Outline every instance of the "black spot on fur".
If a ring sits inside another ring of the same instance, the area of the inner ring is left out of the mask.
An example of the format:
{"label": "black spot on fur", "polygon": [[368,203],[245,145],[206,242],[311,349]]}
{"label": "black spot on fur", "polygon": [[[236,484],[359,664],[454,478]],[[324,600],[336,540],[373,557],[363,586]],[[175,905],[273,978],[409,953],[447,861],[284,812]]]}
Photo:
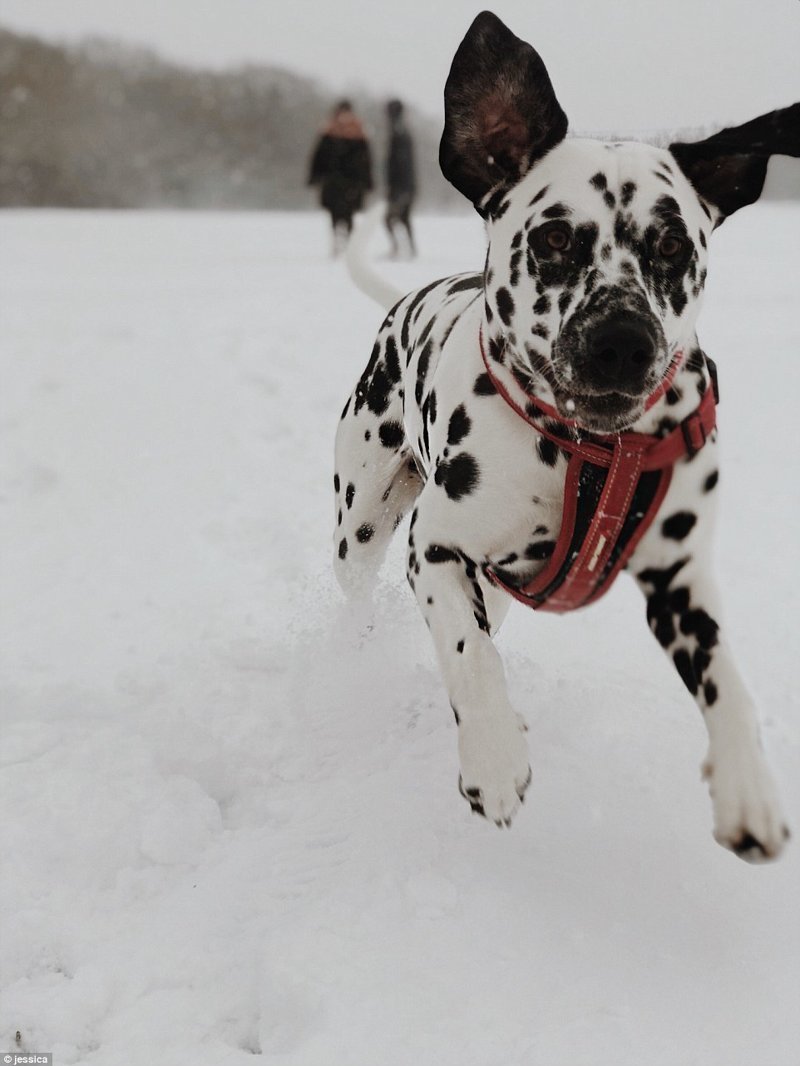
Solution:
{"label": "black spot on fur", "polygon": [[495,395],[497,390],[488,374],[484,372],[477,377],[474,384],[473,389],[474,394],[484,396]]}
{"label": "black spot on fur", "polygon": [[384,413],[389,405],[393,384],[386,372],[383,365],[379,364],[375,369],[366,391],[366,400],[369,410],[376,415],[380,415]]}
{"label": "black spot on fur", "polygon": [[454,446],[459,444],[466,438],[471,428],[471,421],[463,404],[455,409],[450,417],[447,440],[449,445]]}
{"label": "black spot on fur", "polygon": [[404,433],[402,425],[396,421],[386,421],[379,426],[379,437],[382,445],[387,448],[396,449],[402,445],[404,438]]}
{"label": "black spot on fur", "polygon": [[462,638],[457,644],[457,650],[459,654],[462,654],[464,649],[465,643],[465,642]]}
{"label": "black spot on fur", "polygon": [[719,470],[714,470],[706,477],[704,484],[704,492],[712,491],[717,485],[719,478]]}
{"label": "black spot on fur", "polygon": [[417,367],[417,379],[415,387],[415,398],[418,405],[421,405],[423,395],[425,379],[427,375],[430,359],[431,352],[433,347],[432,342],[428,340],[421,351]]}
{"label": "black spot on fur", "polygon": [[661,645],[666,648],[670,646],[676,638],[675,616],[688,610],[689,600],[689,590],[685,587],[680,587],[670,591],[667,586],[662,583],[647,599],[647,618],[653,632]]}
{"label": "black spot on fur", "polygon": [[637,189],[636,183],[632,181],[626,181],[621,188],[621,203],[623,207],[629,206]]}
{"label": "black spot on fur", "polygon": [[337,492],[339,492],[340,486],[340,481],[338,473],[335,473],[333,481],[335,490]]}
{"label": "black spot on fur", "polygon": [[344,560],[347,554],[348,547],[346,538],[343,538],[339,545],[338,555],[341,560]]}
{"label": "black spot on fur", "polygon": [[689,691],[696,696],[698,689],[698,684],[689,653],[684,649],[678,649],[673,656],[673,660],[676,668],[681,678]]}
{"label": "black spot on fur", "polygon": [[347,486],[345,496],[345,500],[348,511],[352,506],[353,501],[355,493],[355,486],[351,481]]}
{"label": "black spot on fur", "polygon": [[672,289],[669,296],[670,303],[675,314],[680,315],[683,311],[688,301],[688,297],[682,287],[675,286]]}
{"label": "black spot on fur", "polygon": [[472,290],[478,290],[483,287],[483,283],[480,274],[472,274],[460,279],[449,286],[448,291],[448,295],[453,295],[460,292]]}
{"label": "black spot on fur", "polygon": [[656,436],[663,437],[669,434],[678,424],[674,418],[667,416],[660,419],[655,432]]}
{"label": "black spot on fur", "polygon": [[605,174],[601,172],[597,172],[590,180],[590,184],[595,188],[601,191],[607,189],[608,184],[607,179]]}
{"label": "black spot on fur", "polygon": [[536,445],[538,454],[542,462],[547,466],[554,467],[558,457],[558,448],[555,443],[544,437],[540,437]]}
{"label": "black spot on fur", "polygon": [[716,621],[702,608],[687,611],[682,615],[680,623],[681,630],[684,634],[694,636],[702,649],[707,650],[715,646],[718,642],[718,635],[719,627]]}
{"label": "black spot on fur", "polygon": [[401,377],[401,370],[397,347],[394,339],[391,335],[387,337],[385,353],[385,362],[387,374],[390,380],[394,383],[398,382]]}
{"label": "black spot on fur", "polygon": [[649,568],[639,573],[638,577],[641,582],[651,585],[658,591],[666,592],[674,579],[683,567],[689,562],[688,557],[675,562],[672,566],[663,569]]}
{"label": "black spot on fur", "polygon": [[549,190],[549,186],[545,186],[535,194],[531,201],[530,200],[529,206],[532,206],[543,199]]}
{"label": "black spot on fur", "polygon": [[410,355],[412,350],[409,348],[410,328],[414,314],[425,297],[435,288],[441,284],[441,280],[436,280],[425,287],[417,291],[411,302],[406,309],[401,331],[401,345]]}
{"label": "black spot on fur", "polygon": [[449,498],[458,500],[472,493],[479,483],[479,470],[477,462],[472,455],[462,452],[451,460],[440,463],[437,467],[434,478],[436,484],[443,485]]}
{"label": "black spot on fur", "polygon": [[[667,648],[673,643],[677,635],[672,612],[667,609],[663,609],[650,617],[650,622],[651,628],[658,641],[662,647]],[[651,615],[651,603],[649,600],[648,605],[648,615]]]}
{"label": "black spot on fur", "polygon": [[497,290],[496,297],[496,302],[498,313],[505,326],[509,326],[515,307],[513,298],[507,288],[501,287]]}
{"label": "black spot on fur", "polygon": [[439,544],[432,544],[425,550],[425,558],[427,562],[434,564],[449,562],[459,562],[460,560],[458,553]]}
{"label": "black spot on fur", "polygon": [[542,211],[542,216],[547,219],[560,218],[567,218],[571,216],[572,212],[568,206],[561,202],[557,202],[546,209]]}
{"label": "black spot on fur", "polygon": [[366,543],[371,539],[375,531],[373,525],[365,523],[360,526],[356,532],[357,540],[361,543]]}
{"label": "black spot on fur", "polygon": [[695,673],[699,683],[703,679],[705,672],[711,664],[711,655],[705,650],[699,647],[695,649],[692,659]]}
{"label": "black spot on fur", "polygon": [[709,680],[704,683],[703,692],[706,705],[710,707],[716,703],[718,696],[718,691],[716,686],[713,681]]}
{"label": "black spot on fur", "polygon": [[499,565],[491,567],[492,572],[496,578],[500,580],[503,584],[512,588],[520,588],[526,581],[525,575],[513,572]]}
{"label": "black spot on fur", "polygon": [[552,556],[556,546],[556,542],[551,540],[545,540],[532,543],[527,546],[525,550],[525,558],[529,560],[543,560]]}
{"label": "black spot on fur", "polygon": [[540,315],[546,314],[550,311],[551,303],[549,296],[544,294],[535,302],[533,309],[535,314]]}
{"label": "black spot on fur", "polygon": [[504,356],[505,348],[502,341],[493,337],[489,339],[489,355],[495,362],[504,363]]}
{"label": "black spot on fur", "polygon": [[679,541],[685,539],[696,524],[697,516],[690,512],[682,511],[684,512],[678,512],[664,520],[662,524],[662,534],[667,538]]}

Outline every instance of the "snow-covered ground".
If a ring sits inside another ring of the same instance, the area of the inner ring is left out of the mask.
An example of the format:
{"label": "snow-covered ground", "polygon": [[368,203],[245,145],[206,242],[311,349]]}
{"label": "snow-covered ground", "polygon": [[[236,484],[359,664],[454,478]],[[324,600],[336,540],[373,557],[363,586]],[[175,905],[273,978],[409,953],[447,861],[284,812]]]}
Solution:
{"label": "snow-covered ground", "polygon": [[[456,732],[423,622],[401,577],[401,547],[394,548],[371,629],[350,616],[334,586],[329,565],[333,433],[345,398],[368,356],[380,315],[328,257],[323,216],[8,212],[0,215],[2,376],[1,455],[3,866],[2,899],[3,1002],[0,1048],[55,1052],[57,1066],[239,1066],[260,1059],[281,1066],[796,1066],[800,1059],[800,842],[776,866],[749,867],[712,842],[710,804],[699,771],[706,740],[696,709],[646,628],[638,592],[624,578],[596,608],[563,619],[514,608],[500,636],[514,702],[528,716],[534,777],[527,802],[509,833],[473,817],[457,792]],[[796,684],[798,593],[797,399],[800,394],[799,208],[763,205],[742,212],[716,235],[701,338],[720,366],[724,453],[718,566],[727,590],[727,624],[762,710],[763,734],[795,832],[800,830],[800,718]],[[383,267],[408,287],[483,262],[480,222],[419,219],[420,261]]]}

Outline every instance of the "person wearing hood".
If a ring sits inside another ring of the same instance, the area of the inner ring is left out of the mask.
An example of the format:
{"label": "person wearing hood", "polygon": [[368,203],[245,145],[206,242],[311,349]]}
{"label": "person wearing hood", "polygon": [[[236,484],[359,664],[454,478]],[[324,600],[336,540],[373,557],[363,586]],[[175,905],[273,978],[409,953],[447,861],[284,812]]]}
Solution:
{"label": "person wearing hood", "polygon": [[333,255],[337,254],[345,244],[352,229],[354,213],[361,209],[366,195],[373,187],[370,145],[361,122],[348,100],[342,100],[335,107],[329,120],[321,132],[314,149],[307,184],[319,187],[321,205],[330,215],[333,233]]}

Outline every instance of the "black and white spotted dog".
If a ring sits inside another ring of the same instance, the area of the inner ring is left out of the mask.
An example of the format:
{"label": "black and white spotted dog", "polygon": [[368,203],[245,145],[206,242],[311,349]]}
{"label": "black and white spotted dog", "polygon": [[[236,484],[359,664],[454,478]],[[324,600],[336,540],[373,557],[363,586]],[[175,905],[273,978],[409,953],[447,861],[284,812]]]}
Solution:
{"label": "black and white spotted dog", "polygon": [[[387,315],[367,367],[345,407],[337,434],[335,568],[344,590],[357,592],[370,582],[403,515],[412,507],[407,574],[431,632],[458,727],[462,792],[473,808],[500,825],[509,824],[531,779],[524,725],[507,696],[502,664],[491,638],[511,602],[552,560],[566,514],[565,487],[574,447],[613,448],[614,441],[671,440],[702,408],[713,417],[711,365],[698,346],[694,328],[705,281],[708,239],[725,217],[759,197],[771,153],[800,154],[800,104],[692,144],[673,144],[669,151],[638,143],[565,139],[567,124],[540,56],[487,11],[476,18],[455,56],[445,90],[445,124],[440,153],[441,170],[486,219],[489,245],[484,273],[446,278],[401,299]],[[646,596],[648,621],[702,711],[710,739],[707,762],[717,841],[752,862],[777,857],[788,835],[759,739],[755,711],[718,623],[718,598],[708,555],[718,473],[716,431],[708,420],[699,438],[674,461],[656,519],[639,536],[626,564]]]}

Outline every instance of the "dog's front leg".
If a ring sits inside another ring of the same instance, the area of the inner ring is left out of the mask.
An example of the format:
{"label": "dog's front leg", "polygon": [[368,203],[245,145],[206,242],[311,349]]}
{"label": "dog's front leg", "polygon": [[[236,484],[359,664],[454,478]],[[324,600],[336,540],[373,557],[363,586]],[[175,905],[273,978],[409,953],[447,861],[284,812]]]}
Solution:
{"label": "dog's front leg", "polygon": [[431,632],[458,728],[460,765],[459,789],[474,810],[500,826],[509,825],[531,779],[524,723],[508,699],[502,662],[491,638],[483,581],[472,558],[450,539],[445,540],[425,518],[423,506],[413,513],[409,536],[408,577]]}
{"label": "dog's front leg", "polygon": [[760,744],[756,711],[720,629],[715,585],[708,572],[709,561],[684,554],[666,565],[641,569],[636,576],[647,597],[647,615],[652,630],[671,658],[681,678],[698,703],[708,731],[710,749],[702,770],[709,783],[714,815],[714,839],[748,861],[755,862],[777,858],[788,836],[773,780]]}

